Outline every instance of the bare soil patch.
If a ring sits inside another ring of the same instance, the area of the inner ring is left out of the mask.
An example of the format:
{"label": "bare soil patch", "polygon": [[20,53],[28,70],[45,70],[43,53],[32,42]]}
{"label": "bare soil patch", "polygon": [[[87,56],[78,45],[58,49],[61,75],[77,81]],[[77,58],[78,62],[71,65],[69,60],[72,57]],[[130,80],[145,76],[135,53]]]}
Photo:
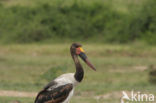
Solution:
{"label": "bare soil patch", "polygon": [[32,97],[32,98],[36,96],[38,94],[35,92],[25,92],[21,91],[23,92],[19,91],[5,90],[0,90],[0,96],[4,96],[13,97]]}

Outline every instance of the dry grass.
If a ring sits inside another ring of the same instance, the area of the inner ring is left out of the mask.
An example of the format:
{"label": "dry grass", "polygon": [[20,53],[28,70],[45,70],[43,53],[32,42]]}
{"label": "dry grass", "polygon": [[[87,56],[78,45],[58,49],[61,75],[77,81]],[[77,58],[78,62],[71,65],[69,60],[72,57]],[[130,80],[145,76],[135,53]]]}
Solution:
{"label": "dry grass", "polygon": [[[150,64],[156,65],[155,59],[156,55],[156,48],[151,46],[139,45],[117,45],[87,44],[83,44],[83,47],[90,60],[95,66],[97,69],[97,73],[91,70],[81,61],[85,69],[85,77],[83,81],[76,89],[75,95],[70,103],[109,103],[119,103],[120,99],[113,93],[119,93],[123,90],[131,91],[131,90],[147,92],[156,94],[155,89],[155,85],[149,83],[148,73],[147,68]],[[59,69],[60,68],[65,68],[65,71],[60,71],[60,75],[67,72],[75,72],[74,65],[69,52],[69,48],[70,44],[51,44],[53,45],[47,44],[41,45],[37,44],[17,45],[1,45],[0,48],[0,90],[10,90],[32,92],[38,92],[43,86],[49,82],[42,75],[46,73],[50,69],[54,67]],[[35,98],[1,97],[0,100],[3,103],[10,103],[11,101],[18,100],[22,101],[22,103],[32,103]],[[110,98],[102,98],[96,99],[96,97],[107,96],[107,94],[114,97]],[[52,70],[51,72],[52,76],[53,74]]]}

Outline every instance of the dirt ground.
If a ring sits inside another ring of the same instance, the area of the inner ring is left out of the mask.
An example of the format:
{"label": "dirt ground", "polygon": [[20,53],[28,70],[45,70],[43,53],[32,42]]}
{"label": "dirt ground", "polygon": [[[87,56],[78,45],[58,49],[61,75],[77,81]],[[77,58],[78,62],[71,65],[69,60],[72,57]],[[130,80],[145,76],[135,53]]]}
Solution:
{"label": "dirt ground", "polygon": [[0,90],[0,96],[4,96],[13,97],[34,97],[38,94],[34,92],[24,92],[18,91],[14,91],[10,90],[12,91],[8,90]]}

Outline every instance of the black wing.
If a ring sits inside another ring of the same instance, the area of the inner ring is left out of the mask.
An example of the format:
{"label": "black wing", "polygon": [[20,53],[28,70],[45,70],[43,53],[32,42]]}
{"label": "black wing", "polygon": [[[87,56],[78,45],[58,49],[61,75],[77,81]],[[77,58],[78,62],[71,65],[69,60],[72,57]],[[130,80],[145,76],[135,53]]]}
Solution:
{"label": "black wing", "polygon": [[40,91],[36,98],[35,103],[60,103],[64,101],[66,99],[73,88],[73,85],[71,84],[65,84],[67,85],[63,85],[53,89],[50,91],[46,90],[49,88],[42,89],[44,90]]}

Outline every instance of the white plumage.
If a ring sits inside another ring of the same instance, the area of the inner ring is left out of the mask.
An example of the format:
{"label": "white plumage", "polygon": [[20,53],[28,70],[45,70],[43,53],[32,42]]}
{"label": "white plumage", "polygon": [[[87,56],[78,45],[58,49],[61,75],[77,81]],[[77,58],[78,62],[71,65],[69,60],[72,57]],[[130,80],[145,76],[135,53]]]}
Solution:
{"label": "white plumage", "polygon": [[64,85],[70,83],[74,85],[72,86],[76,86],[79,82],[75,80],[74,75],[74,73],[66,73],[68,74],[64,74],[60,76],[53,80],[55,81],[59,84],[57,85],[62,85],[63,84]]}

